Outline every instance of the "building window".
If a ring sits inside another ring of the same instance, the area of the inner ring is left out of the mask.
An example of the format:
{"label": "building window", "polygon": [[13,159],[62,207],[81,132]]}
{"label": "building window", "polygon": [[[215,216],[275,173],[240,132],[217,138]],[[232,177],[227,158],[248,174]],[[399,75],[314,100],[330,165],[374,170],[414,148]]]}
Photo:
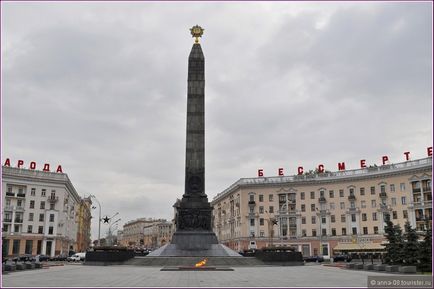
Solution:
{"label": "building window", "polygon": [[353,235],[357,235],[357,228],[356,227],[352,227],[352,233]]}
{"label": "building window", "polygon": [[28,233],[32,233],[32,225],[28,225],[27,232]]}
{"label": "building window", "polygon": [[336,236],[336,229],[334,228],[330,229],[332,230],[332,236]]}
{"label": "building window", "polygon": [[50,226],[48,232],[49,235],[52,235],[53,233],[53,226]]}
{"label": "building window", "polygon": [[50,210],[54,210],[55,208],[55,203],[50,203]]}
{"label": "building window", "polygon": [[34,209],[35,203],[35,201],[34,200],[30,200],[29,207],[30,209]]}
{"label": "building window", "polygon": [[301,192],[300,195],[301,200],[304,200],[305,198],[305,193],[303,192]]}
{"label": "building window", "polygon": [[25,254],[32,254],[33,240],[26,240],[25,247]]}
{"label": "building window", "polygon": [[305,206],[303,203],[301,206],[301,211],[304,212],[306,211]]}
{"label": "building window", "polygon": [[263,198],[264,199],[262,194],[260,194],[259,197],[259,202],[263,202]]}
{"label": "building window", "polygon": [[340,202],[340,208],[341,210],[345,209],[345,203],[344,202]]}
{"label": "building window", "polygon": [[400,183],[400,190],[401,192],[405,191],[405,183]]}
{"label": "building window", "polygon": [[264,224],[264,219],[262,218],[258,219],[260,220],[260,226],[263,226]]}
{"label": "building window", "polygon": [[339,190],[339,195],[340,197],[344,197],[344,190],[340,189],[342,190]]}
{"label": "building window", "polygon": [[45,201],[41,201],[40,205],[40,209],[45,209]]}
{"label": "building window", "polygon": [[259,206],[259,213],[262,214],[264,213],[264,207],[263,206]]}
{"label": "building window", "polygon": [[350,202],[350,206],[353,210],[355,207],[355,202],[353,201]]}
{"label": "building window", "polygon": [[385,190],[386,186],[385,185],[381,185],[380,188],[380,192],[382,193],[386,193],[386,188]]}
{"label": "building window", "polygon": [[374,234],[378,234],[379,233],[378,228],[379,227],[375,226],[373,227],[374,231]]}
{"label": "building window", "polygon": [[36,190],[35,188],[31,188],[31,196],[35,196]]}
{"label": "building window", "polygon": [[395,192],[395,185],[394,184],[390,184],[390,190],[391,192]]}
{"label": "building window", "polygon": [[55,218],[54,214],[50,214],[49,220],[50,222],[54,222],[54,216]]}
{"label": "building window", "polygon": [[393,211],[392,213],[393,215],[393,219],[397,219],[398,218],[397,215],[397,211]]}
{"label": "building window", "polygon": [[366,213],[362,213],[362,221],[367,221],[367,214]]}
{"label": "building window", "polygon": [[44,214],[40,214],[39,217],[39,221],[42,222],[44,221]]}
{"label": "building window", "polygon": [[17,200],[17,207],[22,208],[22,200]]}
{"label": "building window", "polygon": [[346,218],[345,214],[342,214],[341,217],[341,222],[344,223],[346,222]]}
{"label": "building window", "polygon": [[20,240],[13,240],[13,244],[12,253],[14,255],[18,255],[20,250]]}
{"label": "building window", "polygon": [[402,198],[401,196],[401,201],[402,205],[406,205],[406,198],[404,195]]}
{"label": "building window", "polygon": [[275,195],[271,194],[269,196],[269,201],[272,202],[274,197],[273,196]]}
{"label": "building window", "polygon": [[250,226],[254,226],[255,224],[255,219],[250,219]]}
{"label": "building window", "polygon": [[374,212],[372,214],[372,219],[373,221],[377,221],[377,214],[378,213]]}
{"label": "building window", "polygon": [[315,199],[315,192],[313,191],[310,192],[310,197],[311,199]]}
{"label": "building window", "polygon": [[29,221],[33,221],[34,217],[34,213],[29,213],[29,218],[28,219]]}
{"label": "building window", "polygon": [[375,188],[373,185],[370,189],[371,191],[371,195],[375,195]]}
{"label": "building window", "polygon": [[312,229],[312,236],[315,237],[316,235],[316,229]]}
{"label": "building window", "polygon": [[347,233],[346,232],[346,228],[342,228],[342,234],[344,237]]}
{"label": "building window", "polygon": [[334,198],[334,191],[332,190],[329,191],[329,196],[330,198]]}
{"label": "building window", "polygon": [[324,217],[322,217],[322,224],[326,224],[326,218]]}
{"label": "building window", "polygon": [[349,191],[350,196],[353,196],[354,194],[354,188],[350,188]]}
{"label": "building window", "polygon": [[274,207],[273,206],[269,206],[269,213],[274,213]]}
{"label": "building window", "polygon": [[20,231],[20,226],[18,225],[14,225],[14,232],[19,233]]}
{"label": "building window", "polygon": [[316,224],[316,218],[317,217],[313,216],[311,218],[311,224]]}
{"label": "building window", "polygon": [[364,201],[361,201],[361,208],[366,208],[366,201],[362,200]]}
{"label": "building window", "polygon": [[403,210],[403,217],[406,219],[408,219],[408,214],[407,210]]}
{"label": "building window", "polygon": [[360,195],[365,195],[365,189],[366,188],[362,187],[360,189]]}
{"label": "building window", "polygon": [[391,202],[392,206],[396,206],[396,198],[391,198]]}
{"label": "building window", "polygon": [[371,200],[371,207],[374,208],[376,207],[376,200]]}
{"label": "building window", "polygon": [[367,227],[363,227],[363,234],[367,235],[368,233],[368,228]]}
{"label": "building window", "polygon": [[260,233],[260,237],[265,237],[265,235],[264,231],[261,230]]}
{"label": "building window", "polygon": [[330,203],[330,210],[335,210],[335,203],[331,202],[333,203]]}
{"label": "building window", "polygon": [[352,222],[356,222],[356,215],[355,214],[351,214],[351,220]]}
{"label": "building window", "polygon": [[254,202],[254,194],[251,193],[249,196],[249,201]]}
{"label": "building window", "polygon": [[305,229],[302,229],[302,236],[305,237],[307,236],[306,231]]}
{"label": "building window", "polygon": [[331,215],[330,217],[331,219],[331,223],[335,223],[335,215]]}
{"label": "building window", "polygon": [[43,234],[43,226],[39,226],[38,229],[38,234]]}
{"label": "building window", "polygon": [[314,212],[315,210],[315,204],[311,204],[311,212]]}
{"label": "building window", "polygon": [[324,227],[322,230],[322,236],[326,236],[327,235],[327,231]]}
{"label": "building window", "polygon": [[46,196],[46,189],[42,189],[41,192],[41,196],[44,197]]}
{"label": "building window", "polygon": [[306,218],[304,217],[301,218],[302,224],[306,224]]}

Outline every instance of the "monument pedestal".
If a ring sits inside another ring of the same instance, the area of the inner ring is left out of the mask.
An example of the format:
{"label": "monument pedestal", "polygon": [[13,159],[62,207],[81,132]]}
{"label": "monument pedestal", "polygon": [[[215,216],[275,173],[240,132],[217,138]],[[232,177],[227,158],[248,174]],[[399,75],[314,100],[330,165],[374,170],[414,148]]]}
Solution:
{"label": "monument pedestal", "polygon": [[184,250],[210,250],[212,244],[218,244],[217,238],[214,232],[208,231],[176,231],[172,237],[171,244],[176,244],[179,249]]}

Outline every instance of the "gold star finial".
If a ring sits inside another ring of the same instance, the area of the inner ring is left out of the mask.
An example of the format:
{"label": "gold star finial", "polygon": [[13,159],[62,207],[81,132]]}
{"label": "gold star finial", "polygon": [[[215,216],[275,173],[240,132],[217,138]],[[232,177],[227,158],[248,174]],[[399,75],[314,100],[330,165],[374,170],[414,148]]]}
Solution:
{"label": "gold star finial", "polygon": [[197,38],[195,39],[195,43],[199,43],[199,36],[200,38],[203,34],[204,29],[198,25],[194,26],[190,29],[192,37],[193,37]]}

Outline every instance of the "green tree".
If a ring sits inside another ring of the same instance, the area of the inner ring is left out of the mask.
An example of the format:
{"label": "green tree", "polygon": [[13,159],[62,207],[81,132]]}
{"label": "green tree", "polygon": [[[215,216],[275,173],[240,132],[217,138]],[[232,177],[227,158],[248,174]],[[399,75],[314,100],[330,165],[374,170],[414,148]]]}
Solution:
{"label": "green tree", "polygon": [[385,246],[386,252],[384,258],[384,262],[388,264],[401,264],[403,260],[403,239],[401,227],[398,225],[394,225],[390,218],[390,214],[385,214],[384,216],[386,224],[385,229],[384,227],[385,233],[385,238],[389,241]]}
{"label": "green tree", "polygon": [[405,229],[404,238],[405,242],[403,248],[403,259],[405,264],[408,265],[416,265],[418,261],[419,257],[419,249],[418,236],[416,232],[416,229],[412,228],[410,223],[408,220],[405,224]]}
{"label": "green tree", "polygon": [[419,261],[420,259],[419,269],[424,272],[431,272],[432,270],[432,228],[429,227],[429,225],[428,220],[425,225],[425,227],[424,240],[420,243],[419,248]]}

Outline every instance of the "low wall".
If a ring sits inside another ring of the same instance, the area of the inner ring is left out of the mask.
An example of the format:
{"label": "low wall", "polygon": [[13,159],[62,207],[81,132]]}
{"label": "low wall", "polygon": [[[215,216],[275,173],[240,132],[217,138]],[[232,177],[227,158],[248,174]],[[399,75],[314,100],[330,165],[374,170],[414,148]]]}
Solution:
{"label": "low wall", "polygon": [[267,264],[284,265],[290,266],[291,265],[304,265],[303,257],[301,252],[282,251],[278,251],[258,250],[256,253],[255,257]]}
{"label": "low wall", "polygon": [[111,250],[107,250],[105,251],[91,251],[86,253],[86,258],[84,264],[87,265],[108,265],[121,264],[126,261],[132,258],[134,258],[134,251],[126,250],[117,251]]}

